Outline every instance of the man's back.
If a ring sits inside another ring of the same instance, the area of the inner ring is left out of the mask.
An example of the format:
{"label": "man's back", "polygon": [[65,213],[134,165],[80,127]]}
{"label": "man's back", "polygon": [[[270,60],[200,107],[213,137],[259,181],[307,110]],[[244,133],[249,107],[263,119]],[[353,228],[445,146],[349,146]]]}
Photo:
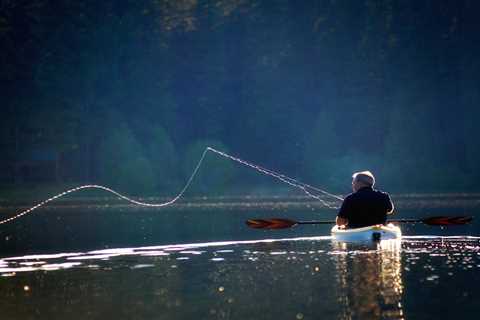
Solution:
{"label": "man's back", "polygon": [[356,228],[379,224],[385,224],[387,213],[391,212],[394,207],[388,194],[374,189],[371,187],[363,187],[356,192],[349,195],[345,199],[338,215],[340,217],[348,220],[347,228]]}

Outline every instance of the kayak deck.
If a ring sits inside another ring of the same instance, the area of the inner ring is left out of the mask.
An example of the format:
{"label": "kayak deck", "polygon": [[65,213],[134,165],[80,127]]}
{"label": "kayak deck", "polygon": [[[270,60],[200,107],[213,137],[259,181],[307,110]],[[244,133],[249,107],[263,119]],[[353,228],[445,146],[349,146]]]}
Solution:
{"label": "kayak deck", "polygon": [[342,229],[335,225],[331,230],[331,235],[334,240],[345,241],[371,241],[380,240],[397,239],[401,237],[401,231],[399,227],[392,224],[385,225],[377,225],[359,228],[349,229]]}

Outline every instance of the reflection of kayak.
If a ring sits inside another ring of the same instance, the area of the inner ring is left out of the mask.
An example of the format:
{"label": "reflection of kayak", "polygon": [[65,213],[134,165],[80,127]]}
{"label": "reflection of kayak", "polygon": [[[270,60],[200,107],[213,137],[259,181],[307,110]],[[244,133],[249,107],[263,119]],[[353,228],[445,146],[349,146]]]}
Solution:
{"label": "reflection of kayak", "polygon": [[346,241],[364,241],[379,240],[396,239],[401,237],[401,232],[400,228],[392,224],[388,224],[386,225],[377,225],[359,228],[349,229],[341,229],[335,226],[331,229],[332,238],[335,240]]}

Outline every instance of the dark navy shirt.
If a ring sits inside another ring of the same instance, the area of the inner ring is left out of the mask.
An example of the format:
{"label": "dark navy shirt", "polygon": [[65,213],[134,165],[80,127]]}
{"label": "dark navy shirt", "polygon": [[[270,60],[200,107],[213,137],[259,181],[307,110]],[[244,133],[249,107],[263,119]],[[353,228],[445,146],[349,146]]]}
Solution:
{"label": "dark navy shirt", "polygon": [[379,224],[385,224],[387,216],[387,212],[391,211],[393,207],[390,197],[387,193],[376,190],[371,187],[363,187],[356,192],[349,195],[345,198],[338,214],[339,217],[348,219],[348,228],[356,228]]}

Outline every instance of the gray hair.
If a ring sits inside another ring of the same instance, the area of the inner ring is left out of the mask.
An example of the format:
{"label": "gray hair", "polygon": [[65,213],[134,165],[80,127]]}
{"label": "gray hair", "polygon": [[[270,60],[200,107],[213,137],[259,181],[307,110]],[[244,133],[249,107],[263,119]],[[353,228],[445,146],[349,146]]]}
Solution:
{"label": "gray hair", "polygon": [[352,175],[352,178],[358,182],[360,182],[373,187],[375,183],[375,178],[373,174],[369,171],[360,171],[362,172],[357,172]]}

